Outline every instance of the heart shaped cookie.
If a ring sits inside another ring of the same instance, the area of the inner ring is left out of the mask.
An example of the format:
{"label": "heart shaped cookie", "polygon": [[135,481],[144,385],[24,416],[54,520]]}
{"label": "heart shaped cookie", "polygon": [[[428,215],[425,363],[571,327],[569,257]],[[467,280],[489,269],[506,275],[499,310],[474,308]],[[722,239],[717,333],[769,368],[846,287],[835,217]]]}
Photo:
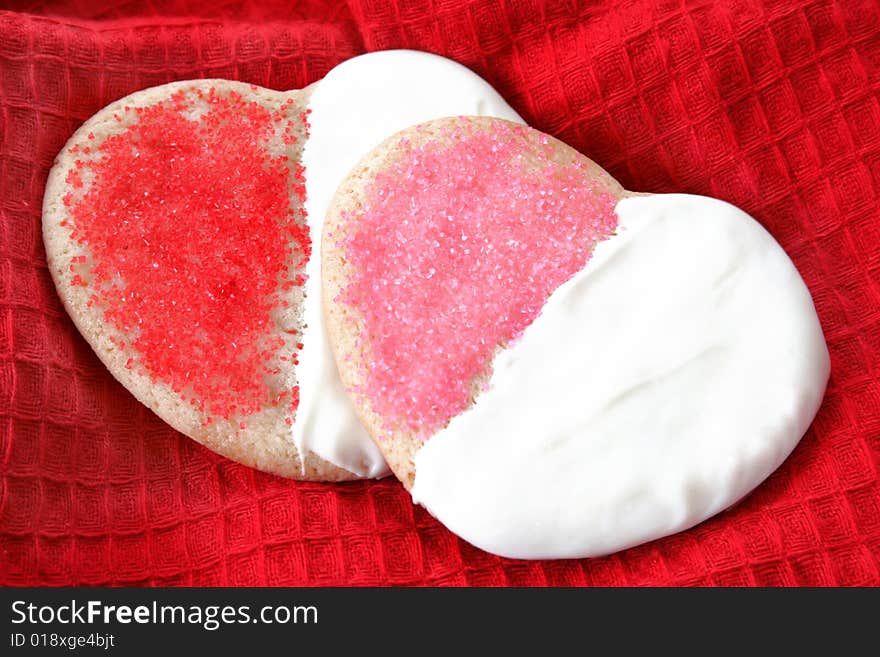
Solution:
{"label": "heart shaped cookie", "polygon": [[759,484],[784,460],[807,429],[821,402],[829,372],[828,352],[809,292],[785,252],[753,218],[727,203],[701,196],[633,194],[583,155],[538,131],[493,118],[450,118],[410,127],[373,150],[340,186],[328,214],[322,246],[325,314],[341,376],[364,422],[392,468],[418,502],[464,539],[490,552],[514,558],[564,558],[602,555],[686,529],[730,506]]}
{"label": "heart shaped cookie", "polygon": [[343,63],[317,83],[303,90],[279,92],[225,80],[201,80],[168,84],[131,95],[105,108],[80,128],[58,156],[47,183],[43,213],[44,238],[50,270],[61,298],[78,328],[116,378],[170,425],[219,453],[256,468],[294,478],[332,480],[382,476],[388,471],[382,456],[359,424],[337,377],[323,327],[320,294],[320,260],[314,253],[332,192],[354,162],[385,137],[413,123],[444,115],[484,111],[517,120],[517,116],[486,82],[462,66],[441,57],[410,51],[367,54]]}
{"label": "heart shaped cookie", "polygon": [[288,436],[298,401],[295,367],[301,347],[303,285],[312,246],[303,209],[305,190],[299,154],[306,129],[303,92],[279,93],[234,82],[205,80],[165,85],[124,98],[96,114],[70,140],[51,171],[44,200],[43,229],[49,267],[69,314],[106,366],[132,393],[171,425],[224,455],[266,470],[324,478],[345,478],[345,472],[317,459],[300,459]]}

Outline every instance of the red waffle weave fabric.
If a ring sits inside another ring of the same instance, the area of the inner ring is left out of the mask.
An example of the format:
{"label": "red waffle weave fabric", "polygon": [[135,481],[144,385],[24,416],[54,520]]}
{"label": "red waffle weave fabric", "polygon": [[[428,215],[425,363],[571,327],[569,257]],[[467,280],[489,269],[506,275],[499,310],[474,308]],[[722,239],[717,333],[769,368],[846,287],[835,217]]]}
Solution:
{"label": "red waffle weave fabric", "polygon": [[[0,18],[0,583],[13,585],[876,585],[880,582],[880,123],[880,8],[875,1],[680,2],[639,0],[625,4],[524,0],[355,0],[349,3],[227,0],[206,9],[185,0],[14,0]],[[279,89],[299,87],[318,79],[336,63],[365,51],[401,47],[422,49],[456,59],[488,79],[529,122],[582,150],[635,191],[706,193],[736,203],[759,219],[789,252],[812,291],[831,351],[832,375],[827,397],[811,430],[786,464],[744,502],[695,529],[602,559],[525,563],[490,556],[459,540],[417,507],[396,481],[327,485],[286,481],[231,463],[177,434],[139,404],[104,370],[65,314],[48,275],[40,233],[41,196],[52,159],[78,125],[101,107],[134,90],[178,79],[218,76]]]}

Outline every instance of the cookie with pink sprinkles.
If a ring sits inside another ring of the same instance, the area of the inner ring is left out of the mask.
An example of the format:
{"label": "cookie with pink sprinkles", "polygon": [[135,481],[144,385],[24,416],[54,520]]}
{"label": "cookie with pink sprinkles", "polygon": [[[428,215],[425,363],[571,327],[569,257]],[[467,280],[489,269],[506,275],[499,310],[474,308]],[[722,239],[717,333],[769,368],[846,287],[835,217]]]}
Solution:
{"label": "cookie with pink sprinkles", "polygon": [[389,139],[364,158],[337,190],[323,227],[322,266],[326,323],[343,383],[371,436],[414,499],[461,537],[488,552],[515,558],[571,558],[603,555],[690,528],[737,502],[770,475],[796,446],[820,406],[829,374],[828,352],[810,294],[785,251],[756,220],[727,202],[691,194],[631,194],[588,158],[544,133],[499,119],[456,116],[413,126]]}

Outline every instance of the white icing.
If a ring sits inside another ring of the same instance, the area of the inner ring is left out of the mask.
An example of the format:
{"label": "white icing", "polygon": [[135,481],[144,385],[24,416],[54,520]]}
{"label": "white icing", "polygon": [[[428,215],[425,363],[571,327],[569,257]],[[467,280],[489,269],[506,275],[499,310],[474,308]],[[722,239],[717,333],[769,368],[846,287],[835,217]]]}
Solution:
{"label": "white icing", "polygon": [[381,477],[389,471],[381,454],[359,422],[341,384],[326,335],[322,311],[320,263],[318,252],[325,214],[337,187],[360,158],[391,135],[414,124],[446,116],[465,115],[489,115],[523,123],[520,118],[487,82],[466,68],[448,59],[417,51],[398,50],[371,53],[348,60],[330,71],[316,86],[309,101],[310,136],[304,145],[303,159],[306,175],[306,203],[313,254],[307,265],[303,344],[297,371],[301,397],[292,431],[299,453],[311,451],[338,466],[364,477]]}
{"label": "white icing", "polygon": [[496,356],[489,389],[417,451],[413,497],[459,536],[490,552],[514,558],[567,558],[603,555],[686,529],[733,505],[778,467],[805,433],[822,400],[829,373],[829,357],[810,294],[785,252],[757,222],[736,207],[710,198],[687,195],[654,195],[621,199],[616,208],[620,223],[616,235],[598,245],[588,266],[553,293],[542,312],[517,342]]}

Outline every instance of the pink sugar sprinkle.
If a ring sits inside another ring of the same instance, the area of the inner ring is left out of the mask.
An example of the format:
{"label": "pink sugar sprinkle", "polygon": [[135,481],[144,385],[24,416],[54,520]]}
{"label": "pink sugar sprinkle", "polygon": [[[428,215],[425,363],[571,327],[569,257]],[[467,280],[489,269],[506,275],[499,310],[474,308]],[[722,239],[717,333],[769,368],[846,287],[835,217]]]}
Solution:
{"label": "pink sugar sprinkle", "polygon": [[[417,147],[401,141],[402,156],[367,185],[362,214],[349,224],[352,233],[338,241],[353,271],[340,299],[358,309],[364,317],[364,340],[370,345],[371,361],[364,366],[364,384],[358,390],[390,428],[402,424],[425,439],[470,405],[474,379],[491,372],[491,362],[497,348],[514,341],[537,316],[553,291],[585,266],[596,243],[610,236],[616,227],[615,197],[593,182],[582,160],[562,167],[551,159],[555,149],[541,132],[499,121],[488,130],[473,130],[465,123],[449,128],[442,143],[434,140]],[[527,167],[524,154],[532,160]]]}

